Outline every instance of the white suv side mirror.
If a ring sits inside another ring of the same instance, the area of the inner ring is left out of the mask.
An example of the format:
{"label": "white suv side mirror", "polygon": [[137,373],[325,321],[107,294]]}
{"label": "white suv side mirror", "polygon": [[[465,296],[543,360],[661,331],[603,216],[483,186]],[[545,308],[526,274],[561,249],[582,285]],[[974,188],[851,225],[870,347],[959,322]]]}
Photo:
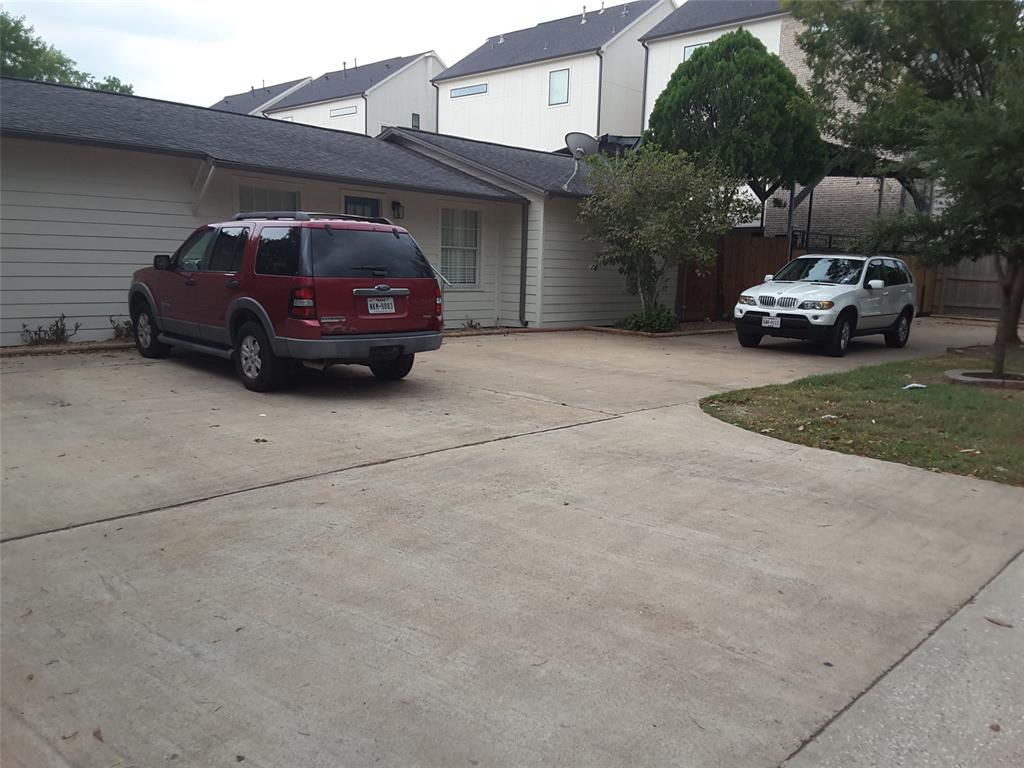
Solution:
{"label": "white suv side mirror", "polygon": [[774,278],[774,274],[765,274],[764,277],[763,282],[768,283],[766,282],[771,282]]}
{"label": "white suv side mirror", "polygon": [[883,280],[874,279],[867,282],[867,288],[873,290],[880,290],[884,288],[885,284]]}

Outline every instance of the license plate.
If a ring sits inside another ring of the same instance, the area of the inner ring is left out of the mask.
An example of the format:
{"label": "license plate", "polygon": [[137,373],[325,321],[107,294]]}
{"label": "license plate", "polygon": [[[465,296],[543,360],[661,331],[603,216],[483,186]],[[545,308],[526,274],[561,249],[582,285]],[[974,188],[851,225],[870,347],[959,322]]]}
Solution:
{"label": "license plate", "polygon": [[761,322],[762,327],[777,328],[781,328],[781,318],[777,317],[763,317]]}
{"label": "license plate", "polygon": [[368,298],[368,312],[371,314],[376,314],[395,313],[395,304],[393,298]]}

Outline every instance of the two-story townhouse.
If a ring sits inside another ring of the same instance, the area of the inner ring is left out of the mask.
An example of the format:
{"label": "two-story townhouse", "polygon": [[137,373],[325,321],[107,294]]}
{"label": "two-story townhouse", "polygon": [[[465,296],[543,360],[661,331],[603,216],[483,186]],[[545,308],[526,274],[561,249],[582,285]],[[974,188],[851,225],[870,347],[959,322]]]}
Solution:
{"label": "two-story townhouse", "polygon": [[497,35],[433,79],[437,90],[438,131],[481,140],[548,151],[563,149],[565,133],[578,131],[597,136],[604,134],[639,135],[642,127],[644,52],[637,39],[675,10],[672,0],[638,0],[538,24],[534,27]]}
{"label": "two-story townhouse", "polygon": [[[678,66],[700,48],[737,29],[744,28],[760,40],[770,53],[778,55],[795,76],[799,84],[807,87],[811,73],[796,38],[804,26],[777,0],[686,0],[680,7],[640,38],[646,52],[643,121],[645,128],[656,102]],[[911,203],[899,183],[871,177],[853,177],[841,169],[836,169],[801,196],[793,212],[793,226],[803,244],[813,248],[831,247],[861,232],[870,220],[881,214],[894,212]],[[786,234],[788,227],[788,192],[779,190],[776,194],[777,204],[768,204],[765,214],[765,235]]]}
{"label": "two-story townhouse", "polygon": [[227,95],[210,107],[212,109],[250,115],[259,115],[283,99],[311,82],[312,78],[307,76],[303,78],[268,86],[264,84],[259,87],[253,87],[248,91],[236,94]]}
{"label": "two-story townhouse", "polygon": [[445,69],[445,64],[434,51],[353,66],[326,73],[289,93],[262,109],[262,113],[271,118],[375,136],[386,126],[403,126],[429,131],[436,131],[436,97],[430,80]]}

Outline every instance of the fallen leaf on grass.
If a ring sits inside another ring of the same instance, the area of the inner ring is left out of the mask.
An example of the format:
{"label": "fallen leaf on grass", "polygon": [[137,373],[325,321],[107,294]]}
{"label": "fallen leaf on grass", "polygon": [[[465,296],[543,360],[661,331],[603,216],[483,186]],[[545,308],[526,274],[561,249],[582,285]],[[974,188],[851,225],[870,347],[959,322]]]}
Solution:
{"label": "fallen leaf on grass", "polygon": [[985,620],[995,625],[1006,628],[1013,628],[1013,624],[997,618],[986,616]]}
{"label": "fallen leaf on grass", "polygon": [[961,454],[980,455],[981,453],[980,449],[968,448],[964,448],[966,449],[961,449],[957,452]]}

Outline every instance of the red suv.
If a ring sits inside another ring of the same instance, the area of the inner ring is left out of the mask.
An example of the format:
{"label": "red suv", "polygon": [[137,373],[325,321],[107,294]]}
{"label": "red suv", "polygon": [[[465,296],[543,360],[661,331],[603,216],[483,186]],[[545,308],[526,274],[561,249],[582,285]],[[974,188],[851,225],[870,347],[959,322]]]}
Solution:
{"label": "red suv", "polygon": [[245,387],[266,392],[281,384],[293,360],[324,365],[343,363],[368,365],[377,378],[398,380],[410,373],[415,353],[439,349],[442,342],[442,298],[435,272],[410,234],[386,219],[301,212],[256,212],[237,215],[232,221],[204,226],[194,232],[172,256],[155,256],[153,267],[135,271],[128,299],[137,348],[147,358],[165,357],[173,346],[232,359]]}

